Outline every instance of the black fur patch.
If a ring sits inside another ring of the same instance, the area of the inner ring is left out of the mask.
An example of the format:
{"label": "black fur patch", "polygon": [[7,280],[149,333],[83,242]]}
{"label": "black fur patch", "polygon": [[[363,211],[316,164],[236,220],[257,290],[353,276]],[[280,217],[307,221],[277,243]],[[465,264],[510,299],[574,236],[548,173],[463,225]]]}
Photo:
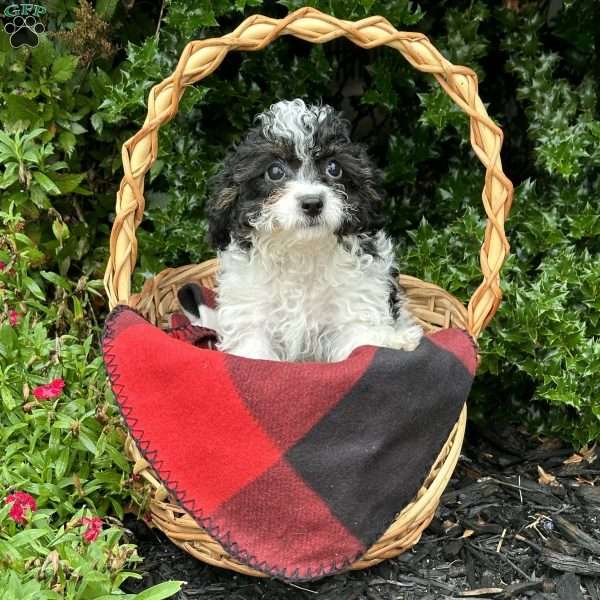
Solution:
{"label": "black fur patch", "polygon": [[201,288],[196,284],[190,283],[183,286],[178,290],[177,294],[180,305],[189,313],[197,317],[200,317],[198,306],[205,304]]}
{"label": "black fur patch", "polygon": [[389,285],[390,289],[388,302],[391,314],[394,320],[398,319],[403,302],[403,296],[401,293],[401,288],[398,281],[399,274],[399,270],[395,267],[390,270],[389,278]]}

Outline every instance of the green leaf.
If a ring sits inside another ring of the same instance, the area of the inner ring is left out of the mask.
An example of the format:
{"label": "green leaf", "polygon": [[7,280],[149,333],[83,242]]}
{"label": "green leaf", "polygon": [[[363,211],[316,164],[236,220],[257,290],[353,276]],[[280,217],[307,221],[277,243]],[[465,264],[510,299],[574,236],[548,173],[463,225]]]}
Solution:
{"label": "green leaf", "polygon": [[62,244],[63,241],[69,238],[70,232],[68,225],[59,219],[54,219],[52,226],[52,230],[57,240]]}
{"label": "green leaf", "polygon": [[[8,411],[12,410],[17,406],[17,402],[14,396],[9,389],[3,386],[0,390],[0,394],[2,398],[3,404]],[[8,356],[4,349],[2,342],[0,342],[0,355]]]}
{"label": "green leaf", "polygon": [[36,128],[23,135],[22,140],[24,146],[26,142],[29,142],[41,135],[47,133],[47,130],[43,128]]}
{"label": "green leaf", "polygon": [[35,245],[33,241],[26,235],[22,233],[18,232],[17,231],[14,235],[15,239],[17,240],[26,246],[30,247],[34,247]]}
{"label": "green leaf", "polygon": [[33,186],[30,191],[31,200],[38,208],[43,209],[49,209],[51,206],[51,202],[46,194],[41,188],[37,186]]}
{"label": "green leaf", "polygon": [[[7,559],[9,557],[15,561],[21,560],[21,555],[11,544],[4,540],[0,540],[0,555]],[[0,600],[12,600],[19,596],[15,594],[11,595],[4,594],[0,590]],[[13,574],[16,576],[13,570]]]}
{"label": "green leaf", "polygon": [[28,290],[36,297],[41,300],[45,300],[46,297],[43,291],[40,287],[34,280],[27,276],[23,278],[23,283]]}
{"label": "green leaf", "polygon": [[19,532],[11,538],[11,545],[16,548],[29,544],[30,544],[35,540],[40,538],[47,534],[47,531],[42,529],[30,529]]}
{"label": "green leaf", "polygon": [[97,449],[96,445],[92,439],[88,435],[81,430],[79,433],[78,439],[87,450],[94,455],[98,454],[97,453]]}
{"label": "green leaf", "polygon": [[18,180],[18,172],[16,163],[10,163],[5,170],[0,179],[0,189],[7,189]]}
{"label": "green leaf", "polygon": [[53,173],[51,177],[61,193],[66,194],[73,192],[86,177],[86,173]]}
{"label": "green leaf", "polygon": [[39,45],[35,48],[31,50],[31,53],[35,70],[37,72],[51,65],[57,53],[54,44],[45,36],[41,36]]}
{"label": "green leaf", "polygon": [[75,147],[76,141],[75,135],[69,131],[62,131],[58,136],[58,145],[69,155],[72,153]]}
{"label": "green leaf", "polygon": [[5,132],[0,130],[0,143],[4,145],[9,149],[14,152],[15,147],[15,143],[13,139],[6,133]]}
{"label": "green leaf", "polygon": [[175,594],[181,590],[181,586],[186,582],[180,581],[167,581],[154,586],[145,590],[137,595],[136,600],[164,600],[170,598]]}
{"label": "green leaf", "polygon": [[46,193],[57,195],[61,193],[61,191],[57,185],[45,174],[39,171],[33,171],[32,174],[34,179],[42,188]]}
{"label": "green leaf", "polygon": [[87,131],[88,130],[78,123],[74,121],[73,121],[68,124],[68,129],[75,135],[80,135],[87,132]]}
{"label": "green leaf", "polygon": [[84,317],[84,313],[81,301],[75,296],[72,297],[73,307],[73,317],[75,321],[81,321]]}
{"label": "green leaf", "polygon": [[91,122],[92,126],[96,132],[101,133],[102,133],[103,127],[103,121],[102,117],[100,113],[94,113],[91,117]]}
{"label": "green leaf", "polygon": [[114,14],[120,0],[98,0],[95,8],[96,12],[102,19],[106,21],[110,21]]}
{"label": "green leaf", "polygon": [[65,82],[70,79],[74,72],[78,62],[78,58],[70,55],[61,55],[56,58],[52,64],[51,75],[54,81],[59,82]]}
{"label": "green leaf", "polygon": [[69,463],[69,459],[70,453],[69,448],[65,447],[61,451],[59,455],[54,464],[55,473],[57,478],[62,478],[66,471]]}
{"label": "green leaf", "polygon": [[45,279],[55,285],[57,287],[69,291],[72,289],[72,285],[66,278],[62,277],[56,273],[47,271],[40,271],[40,275]]}
{"label": "green leaf", "polygon": [[11,119],[24,121],[34,125],[40,118],[38,111],[38,104],[26,96],[11,94],[5,97],[7,109],[8,113],[11,115]]}

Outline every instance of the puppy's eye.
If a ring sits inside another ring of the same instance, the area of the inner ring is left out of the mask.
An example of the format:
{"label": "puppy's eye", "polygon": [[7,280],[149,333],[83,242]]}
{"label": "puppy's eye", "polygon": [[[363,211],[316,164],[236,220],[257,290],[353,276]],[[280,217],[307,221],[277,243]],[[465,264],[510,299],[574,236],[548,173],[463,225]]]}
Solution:
{"label": "puppy's eye", "polygon": [[278,163],[272,163],[268,168],[265,174],[266,179],[272,181],[279,181],[284,178],[285,172],[282,166]]}
{"label": "puppy's eye", "polygon": [[337,179],[341,177],[342,173],[342,168],[336,160],[329,160],[326,167],[326,174],[333,179]]}

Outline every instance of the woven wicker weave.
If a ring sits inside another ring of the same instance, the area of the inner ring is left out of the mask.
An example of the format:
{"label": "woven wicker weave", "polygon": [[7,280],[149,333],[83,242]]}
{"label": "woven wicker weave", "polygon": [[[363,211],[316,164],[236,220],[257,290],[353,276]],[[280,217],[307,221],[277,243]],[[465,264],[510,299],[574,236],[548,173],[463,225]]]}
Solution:
{"label": "woven wicker weave", "polygon": [[[376,16],[356,22],[342,21],[311,8],[302,8],[279,20],[257,15],[248,18],[234,31],[220,38],[191,42],[185,47],[175,72],[152,89],[149,96],[147,117],[142,128],[122,146],[124,174],[117,196],[116,213],[110,240],[110,258],[106,269],[105,284],[111,308],[121,303],[133,306],[155,324],[165,325],[168,314],[178,309],[175,292],[184,283],[192,281],[213,287],[218,266],[216,260],[164,271],[146,283],[140,293],[131,296],[131,275],[137,259],[136,231],[144,212],[144,176],[156,159],[158,148],[158,129],[175,115],[185,88],[211,74],[231,50],[254,51],[262,49],[282,35],[292,35],[312,43],[324,43],[343,36],[366,50],[386,44],[398,51],[419,71],[431,73],[446,92],[470,118],[470,139],[473,150],[485,167],[485,182],[481,198],[488,218],[480,258],[483,280],[466,308],[455,298],[437,286],[409,276],[401,276],[400,280],[408,296],[410,309],[428,330],[454,326],[466,329],[476,338],[494,315],[500,303],[499,273],[509,250],[503,227],[512,201],[512,184],[502,171],[500,152],[503,138],[501,130],[489,117],[479,96],[476,74],[467,67],[454,65],[445,59],[423,34],[411,32],[399,32],[384,18]],[[351,568],[364,568],[404,552],[415,544],[431,520],[459,457],[466,423],[466,408],[462,413],[424,484],[412,502],[404,508],[381,538]],[[237,562],[181,508],[169,500],[168,492],[129,438],[125,450],[135,464],[134,469],[148,484],[150,492],[150,510],[153,524],[163,530],[172,541],[205,562],[255,576],[265,575]]]}

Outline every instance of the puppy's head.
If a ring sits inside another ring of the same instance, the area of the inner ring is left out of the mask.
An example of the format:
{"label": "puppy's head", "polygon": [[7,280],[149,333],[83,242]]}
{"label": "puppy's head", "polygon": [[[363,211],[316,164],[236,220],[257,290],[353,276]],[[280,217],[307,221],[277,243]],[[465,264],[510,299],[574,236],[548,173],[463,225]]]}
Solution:
{"label": "puppy's head", "polygon": [[307,105],[300,99],[281,101],[256,117],[258,123],[226,157],[222,171],[213,179],[211,197],[207,206],[210,241],[216,248],[223,249],[233,240],[243,246],[249,246],[254,238],[283,234],[301,240],[312,240],[322,236],[375,231],[382,226],[382,199],[379,192],[380,174],[369,159],[363,147],[350,141],[348,123],[329,106]]}

